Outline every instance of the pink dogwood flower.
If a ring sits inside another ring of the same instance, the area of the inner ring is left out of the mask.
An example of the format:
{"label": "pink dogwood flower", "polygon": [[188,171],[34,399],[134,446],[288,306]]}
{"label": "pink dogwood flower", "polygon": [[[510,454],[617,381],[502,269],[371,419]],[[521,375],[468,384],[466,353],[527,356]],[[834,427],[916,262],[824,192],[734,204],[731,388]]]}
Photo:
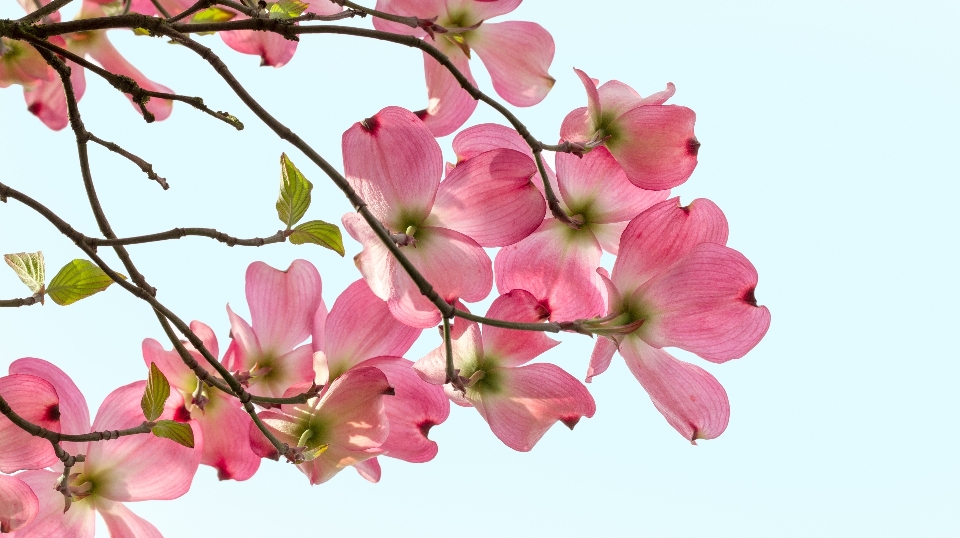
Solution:
{"label": "pink dogwood flower", "polygon": [[[60,401],[54,386],[44,379],[33,375],[18,373],[11,368],[11,375],[0,377],[0,395],[10,408],[22,418],[48,430],[59,432],[61,425]],[[0,414],[0,472],[7,473],[28,469],[39,469],[55,464],[58,460],[49,441],[39,437],[34,437],[9,420],[6,416]]]}
{"label": "pink dogwood flower", "polygon": [[[252,30],[234,30],[219,33],[225,44],[236,51],[244,54],[257,55],[261,57],[261,66],[281,67],[289,62],[296,51],[298,42],[289,40],[275,33]],[[309,6],[304,13],[314,13],[320,15],[331,15],[341,12],[343,7],[328,0],[303,0]],[[241,14],[238,19],[248,18]]]}
{"label": "pink dogwood flower", "polygon": [[640,327],[626,334],[598,339],[591,359],[587,381],[605,371],[618,348],[631,371],[647,392],[656,407],[679,433],[692,442],[718,437],[725,430],[729,417],[729,402],[723,388],[713,376],[699,367],[676,359],[661,348],[676,347],[690,351],[712,362],[722,362],[743,356],[759,342],[769,327],[770,313],[766,307],[758,306],[754,293],[758,277],[755,268],[742,254],[724,245],[728,236],[727,223],[722,213],[711,201],[699,199],[682,208],[675,198],[655,205],[631,221],[622,235],[619,254],[610,277],[603,276],[609,288],[609,315],[612,325],[627,326],[640,322]]}
{"label": "pink dogwood flower", "polygon": [[[453,362],[466,389],[463,394],[449,384],[443,385],[451,400],[460,405],[475,407],[499,439],[509,447],[519,451],[529,451],[554,423],[560,421],[572,429],[582,417],[592,417],[595,412],[595,402],[584,385],[559,367],[549,363],[524,364],[560,343],[539,332],[520,331],[487,326],[481,331],[477,324],[467,321],[467,328],[459,338],[452,339]],[[519,322],[537,322],[545,319],[545,312],[534,296],[523,290],[514,290],[494,300],[486,317]],[[414,367],[425,381],[436,384],[445,384],[445,346],[441,346],[415,363]]]}
{"label": "pink dogwood flower", "polygon": [[39,501],[30,487],[18,478],[12,476],[0,475],[0,534],[11,533],[28,524],[34,519],[39,511]]}
{"label": "pink dogwood flower", "polygon": [[0,38],[0,88],[5,88],[17,83],[25,88],[30,88],[39,81],[52,81],[56,76],[55,72],[32,46],[26,43],[5,38]]}
{"label": "pink dogwood flower", "polygon": [[[394,318],[384,301],[375,296],[363,280],[359,280],[348,287],[337,299],[328,316],[323,309],[318,310],[313,329],[314,367],[317,373],[316,384],[326,385],[352,369],[372,366],[381,370],[394,390],[394,396],[384,399],[385,412],[389,423],[389,435],[380,447],[384,455],[415,463],[425,462],[434,458],[438,451],[437,443],[428,438],[427,434],[433,426],[443,423],[448,418],[450,405],[441,387],[423,382],[413,369],[411,361],[402,358],[420,334],[422,330],[405,325]],[[379,478],[379,466],[374,457],[359,468],[364,476],[374,481]]]}
{"label": "pink dogwood flower", "polygon": [[[166,351],[159,342],[153,339],[144,339],[142,346],[144,361],[148,366],[154,362],[168,380],[172,388],[178,391],[184,402],[184,407],[178,411],[183,415],[190,417],[202,430],[204,440],[201,463],[216,468],[219,480],[246,480],[255,474],[260,464],[260,457],[254,454],[250,446],[248,435],[251,419],[235,397],[229,396],[221,391],[200,383],[196,374],[184,364],[176,350]],[[189,328],[200,337],[208,351],[216,357],[219,352],[218,341],[212,330],[205,324],[194,320]],[[197,362],[212,375],[216,374],[199,352],[187,342],[186,346]]]}
{"label": "pink dogwood flower", "polygon": [[223,364],[229,369],[238,373],[259,396],[281,397],[293,385],[312,382],[314,376],[311,346],[305,342],[310,335],[314,315],[321,304],[321,284],[320,275],[312,264],[304,260],[294,260],[286,271],[276,270],[262,262],[254,262],[248,268],[246,274],[246,296],[251,316],[250,324],[227,307],[231,323],[232,341],[223,359]]}
{"label": "pink dogwood flower", "polygon": [[[358,465],[383,452],[382,446],[389,434],[389,425],[383,400],[394,392],[385,375],[380,369],[372,367],[360,367],[351,369],[326,386],[321,393],[304,404],[282,405],[278,409],[264,411],[258,414],[267,427],[281,441],[291,447],[301,458],[293,460],[313,485],[326,482],[347,466]],[[280,456],[263,435],[251,431],[252,448],[261,456],[276,459]],[[290,388],[289,396],[303,391],[306,385]],[[367,471],[361,467],[361,475]]]}
{"label": "pink dogwood flower", "polygon": [[639,187],[651,190],[665,190],[678,186],[687,180],[695,168],[700,144],[694,135],[695,112],[686,107],[662,104],[675,94],[675,87],[671,82],[665,90],[644,98],[627,85],[613,79],[600,86],[581,70],[575,69],[587,92],[588,106],[574,110],[566,116],[561,127],[561,139],[590,147],[602,143],[623,168],[628,179]]}
{"label": "pink dogwood flower", "polygon": [[[605,286],[596,271],[600,264],[602,249],[616,255],[621,233],[629,221],[649,206],[666,198],[668,191],[648,191],[637,187],[628,180],[621,168],[605,148],[598,148],[580,158],[567,153],[556,153],[557,172],[554,176],[548,169],[548,176],[560,200],[562,209],[580,226],[576,229],[548,215],[535,232],[517,243],[501,248],[495,260],[495,274],[498,292],[505,293],[514,289],[524,289],[532,293],[549,310],[551,319],[567,321],[601,315],[605,306]],[[493,124],[483,124],[464,130],[454,140],[454,149],[462,162],[497,147],[523,150],[532,157],[529,147],[513,129]],[[538,173],[532,180],[539,186],[541,182]]]}
{"label": "pink dogwood flower", "polygon": [[[153,525],[132,513],[123,503],[146,500],[167,500],[179,497],[188,491],[200,461],[203,439],[199,429],[194,428],[195,450],[149,434],[134,435],[113,440],[87,443],[61,443],[70,454],[85,454],[85,461],[75,464],[67,481],[61,482],[61,472],[46,470],[25,471],[15,476],[31,487],[39,502],[39,509],[36,517],[13,534],[16,538],[40,538],[53,537],[88,538],[94,536],[94,514],[100,512],[112,537],[161,537],[160,533]],[[54,365],[38,359],[24,358],[10,365],[10,372],[38,374],[54,386],[60,397],[61,421],[64,433],[80,434],[92,431],[117,430],[135,427],[145,421],[139,404],[146,384],[141,381],[116,389],[103,402],[92,425],[84,398],[72,380]],[[161,419],[172,419],[178,407],[182,406],[182,400],[175,391],[170,396]],[[64,511],[66,498],[68,510]]]}
{"label": "pink dogwood flower", "polygon": [[[376,9],[403,16],[415,16],[424,20],[432,19],[447,31],[441,32],[427,31],[378,18],[374,18],[374,26],[379,30],[421,37],[428,40],[445,54],[470,82],[476,85],[468,66],[474,50],[488,70],[495,90],[505,101],[516,106],[532,106],[543,100],[556,81],[548,73],[555,49],[552,36],[537,23],[516,21],[489,23],[489,19],[509,13],[518,7],[522,0],[378,0]],[[417,113],[437,137],[448,135],[464,124],[476,108],[477,103],[445,68],[432,57],[424,53],[424,64],[429,103],[427,108]]]}
{"label": "pink dogwood flower", "polygon": [[[350,128],[343,136],[344,169],[348,180],[361,196],[374,216],[390,231],[408,259],[428,280],[442,299],[452,304],[456,301],[475,302],[485,298],[492,288],[493,273],[490,260],[483,248],[512,244],[527,236],[542,222],[546,207],[543,197],[530,180],[536,170],[532,161],[522,153],[506,149],[487,152],[456,167],[440,182],[444,167],[440,147],[424,124],[413,113],[401,108],[389,107]],[[441,320],[438,309],[419,292],[418,288],[358,212],[343,216],[343,224],[348,233],[363,245],[363,250],[354,260],[374,294],[387,301],[391,312],[401,321],[415,327],[424,328],[436,325]]]}

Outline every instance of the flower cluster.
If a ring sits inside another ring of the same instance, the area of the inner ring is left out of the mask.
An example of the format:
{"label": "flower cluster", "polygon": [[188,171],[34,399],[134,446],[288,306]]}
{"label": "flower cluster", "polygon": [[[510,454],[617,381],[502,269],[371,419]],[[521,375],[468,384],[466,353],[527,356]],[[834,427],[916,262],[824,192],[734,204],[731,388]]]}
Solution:
{"label": "flower cluster", "polygon": [[[769,329],[770,312],[756,301],[757,271],[742,254],[727,246],[727,218],[713,202],[701,198],[684,205],[669,193],[693,174],[700,144],[694,133],[695,114],[687,107],[668,104],[675,87],[644,98],[621,81],[600,82],[575,69],[587,93],[587,106],[573,110],[563,120],[552,162],[545,162],[546,146],[513,128],[488,123],[463,129],[452,141],[456,163],[445,163],[437,138],[462,128],[476,106],[468,63],[474,50],[490,73],[496,93],[516,107],[540,103],[555,81],[547,72],[555,50],[549,32],[533,22],[486,22],[515,9],[521,0],[377,0],[376,29],[419,38],[443,54],[455,70],[424,53],[429,106],[418,113],[392,105],[351,126],[341,137],[345,188],[363,202],[340,220],[349,235],[363,247],[354,260],[362,277],[341,293],[329,311],[322,297],[321,275],[311,262],[298,259],[283,271],[255,261],[245,272],[249,321],[228,306],[229,343],[223,353],[214,329],[198,321],[179,326],[186,339],[180,342],[167,326],[173,349],[151,338],[141,345],[147,379],[118,388],[106,398],[92,423],[84,396],[65,372],[45,361],[28,357],[14,362],[0,384],[0,532],[20,537],[93,536],[93,512],[100,512],[113,536],[155,537],[159,532],[122,503],[176,498],[187,491],[200,464],[215,468],[221,480],[247,480],[257,472],[263,458],[286,459],[318,485],[348,466],[373,483],[381,478],[381,456],[422,464],[436,457],[439,448],[428,432],[448,419],[451,403],[476,409],[499,440],[512,449],[528,452],[557,421],[571,428],[598,410],[586,384],[556,365],[537,359],[561,343],[544,333],[567,331],[597,338],[592,356],[582,358],[587,382],[605,371],[618,351],[663,418],[689,442],[718,437],[727,426],[731,409],[723,386],[701,367],[674,358],[666,349],[679,347],[715,364],[743,357]],[[26,42],[0,37],[0,86],[23,85],[31,111],[54,130],[67,126],[68,114],[61,80],[40,53]],[[82,59],[88,55],[110,72],[130,78],[146,91],[170,94],[123,60],[101,29],[48,40]],[[227,45],[277,68],[291,60],[297,44],[276,32],[234,28],[220,33]],[[332,16],[343,11],[343,1],[312,0],[308,3],[229,5],[218,16],[243,20],[275,13]],[[132,0],[124,8],[148,15],[188,12],[193,2]],[[405,357],[425,328],[441,328],[436,349],[422,357]],[[161,120],[170,114],[171,100],[154,98],[134,105]],[[108,15],[114,4],[85,0],[80,18]],[[82,95],[84,70],[67,58],[77,99]],[[493,299],[484,316],[472,314],[466,304]],[[305,209],[294,219],[287,210],[285,240]]]}

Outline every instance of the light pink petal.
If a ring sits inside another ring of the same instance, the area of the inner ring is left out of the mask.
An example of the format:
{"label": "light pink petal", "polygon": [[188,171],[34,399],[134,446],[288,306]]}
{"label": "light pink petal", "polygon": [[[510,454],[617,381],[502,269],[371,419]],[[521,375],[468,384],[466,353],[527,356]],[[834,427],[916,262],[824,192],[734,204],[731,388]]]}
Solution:
{"label": "light pink petal", "polygon": [[596,131],[595,124],[587,107],[582,107],[574,110],[567,114],[562,122],[560,132],[561,140],[566,141],[582,143],[586,143],[592,139]]}
{"label": "light pink petal", "polygon": [[597,92],[602,108],[605,117],[612,119],[617,118],[629,110],[643,104],[643,98],[631,87],[617,80],[611,80],[597,87]]}
{"label": "light pink petal", "polygon": [[[290,434],[291,417],[279,411],[266,410],[258,413],[258,416],[269,430],[282,442],[295,447],[299,439]],[[276,449],[251,420],[248,431],[251,449],[258,457],[279,460],[279,455]]]}
{"label": "light pink petal", "polygon": [[337,299],[327,320],[325,354],[330,377],[334,379],[355,365],[373,357],[384,356],[402,356],[419,336],[422,330],[402,324],[391,314],[386,302],[377,297],[363,280],[359,280],[348,287]]}
{"label": "light pink petal", "polygon": [[607,142],[606,146],[624,169],[629,179],[639,187],[652,190],[666,190],[684,183],[696,167],[699,144],[694,134],[695,113],[688,108],[674,105],[642,106],[630,110],[616,120],[617,136]]}
{"label": "light pink petal", "polygon": [[306,10],[306,12],[322,15],[333,15],[343,11],[343,7],[329,0],[304,0],[309,6]]}
{"label": "light pink petal", "polygon": [[379,357],[362,362],[359,367],[373,366],[382,371],[395,391],[394,395],[383,399],[387,418],[389,423],[389,434],[386,440],[379,448],[384,451],[384,455],[415,463],[425,462],[434,458],[438,450],[437,444],[428,438],[428,433],[432,427],[444,422],[449,416],[450,404],[441,386],[422,381],[410,361],[396,357]]}
{"label": "light pink petal", "polygon": [[467,16],[466,23],[471,24],[491,19],[491,18],[511,12],[521,4],[522,0],[447,0],[447,8],[451,15],[458,12],[466,12]]}
{"label": "light pink petal", "polygon": [[[344,468],[362,463],[378,455],[380,451],[374,450],[368,451],[350,450],[337,446],[331,446],[314,460],[296,466],[308,477],[311,485],[317,485],[327,482]],[[370,471],[369,467],[360,469],[360,474]]]}
{"label": "light pink petal", "polygon": [[581,158],[568,153],[560,153],[556,154],[557,173],[561,195],[572,214],[583,214],[589,223],[607,223],[631,220],[649,207],[664,200],[669,195],[669,191],[651,191],[639,188],[629,181],[619,164],[605,148],[599,147],[588,153]]}
{"label": "light pink petal", "polygon": [[676,93],[676,87],[672,82],[668,82],[665,89],[651,95],[642,99],[641,104],[646,106],[651,105],[662,105]]}
{"label": "light pink petal", "polygon": [[[30,89],[25,89],[24,95],[28,111],[36,116],[49,128],[55,130],[60,130],[66,127],[69,123],[66,99],[62,83],[59,76],[47,81],[40,81]],[[71,68],[71,80],[76,98],[79,102],[85,91],[85,79],[84,74],[85,70],[76,64],[68,61],[67,65]]]}
{"label": "light pink petal", "polygon": [[687,256],[664,273],[654,278],[638,291],[639,298],[652,312],[650,317],[639,330],[642,338],[655,347],[681,347],[713,362],[721,362],[742,357],[762,339],[770,325],[770,313],[766,307],[758,306],[755,295],[758,276],[755,268],[740,252],[714,243],[701,243]]}
{"label": "light pink petal", "polygon": [[[621,237],[623,232],[629,224],[628,220],[619,222],[607,223],[593,225],[590,228],[603,250],[614,255],[618,255]],[[653,192],[666,192],[664,191],[650,191]]]}
{"label": "light pink petal", "polygon": [[305,383],[309,385],[315,378],[313,352],[310,344],[305,344],[272,360],[268,357],[261,358],[258,364],[260,368],[269,368],[268,372],[259,377],[254,377],[251,381],[252,392],[259,395],[274,397],[283,397],[287,390],[296,385]]}
{"label": "light pink petal", "polygon": [[387,300],[391,294],[393,275],[398,270],[402,271],[389,251],[359,213],[347,213],[342,218],[342,223],[345,229],[352,238],[361,243],[363,249],[354,259],[355,264],[373,293],[383,300]]}
{"label": "light pink petal", "polygon": [[594,400],[582,383],[556,365],[541,363],[512,368],[494,368],[487,372],[487,376],[496,380],[496,388],[484,386],[479,401],[473,402],[490,426],[495,435],[509,447],[519,451],[529,451],[554,423],[560,421],[572,429],[581,417],[592,417],[596,409]]}
{"label": "light pink petal", "polygon": [[253,367],[256,360],[261,354],[261,347],[256,334],[250,325],[242,318],[234,313],[228,304],[227,311],[231,326],[230,333],[232,340],[222,360],[225,367],[230,370],[248,370]]}
{"label": "light pink petal", "polygon": [[216,468],[219,480],[233,479],[239,481],[247,480],[257,471],[261,458],[251,450],[249,439],[250,429],[253,425],[250,417],[241,407],[238,400],[214,389],[208,390],[209,400],[202,411],[195,411],[192,415],[203,434],[203,451],[200,463]]}
{"label": "light pink petal", "polygon": [[[140,87],[146,90],[164,93],[173,93],[170,89],[162,85],[152,82],[124,58],[108,39],[105,33],[93,38],[87,51],[103,68],[115,74],[127,76],[135,80]],[[171,100],[152,98],[146,103],[147,110],[153,114],[158,122],[169,117],[173,104]],[[133,104],[135,109],[140,112],[139,105]]]}
{"label": "light pink petal", "polygon": [[373,483],[379,482],[382,474],[378,460],[375,457],[368,460],[360,462],[354,464],[354,467],[363,478]]}
{"label": "light pink petal", "polygon": [[605,308],[603,285],[595,271],[600,263],[601,249],[595,238],[586,229],[575,232],[564,224],[552,218],[544,221],[538,230],[519,243],[505,247],[498,252],[495,262],[495,268],[498,291],[502,294],[515,289],[524,289],[538,298],[550,312],[550,320],[569,321],[602,315]]}
{"label": "light pink petal", "polygon": [[70,510],[64,513],[64,496],[54,488],[61,474],[43,469],[16,474],[16,478],[20,479],[32,489],[39,502],[39,509],[37,515],[33,520],[11,536],[18,538],[93,538],[95,530],[94,506],[90,498],[72,503]]}
{"label": "light pink petal", "polygon": [[607,370],[611,362],[613,356],[617,350],[617,344],[613,340],[603,337],[597,337],[595,345],[591,356],[586,378],[587,383],[592,382],[593,377],[601,374]]}
{"label": "light pink petal", "polygon": [[[594,127],[598,126],[603,111],[599,92],[596,81],[588,76],[584,71],[575,68],[573,69],[583,85],[587,95],[588,104],[587,107],[588,118]],[[569,139],[565,135],[561,134],[562,138]]]}
{"label": "light pink petal", "polygon": [[[215,357],[219,356],[219,345],[218,340],[213,330],[208,325],[196,320],[190,323],[189,327],[201,340],[207,350]],[[201,361],[201,364],[206,365],[206,361]],[[192,345],[188,345],[188,347],[192,347]]]}
{"label": "light pink petal", "polygon": [[105,523],[110,534],[110,538],[163,538],[161,534],[152,524],[130,511],[124,504],[103,499],[98,499],[96,505],[98,511]]}
{"label": "light pink petal", "polygon": [[685,207],[680,206],[678,198],[672,198],[649,208],[630,222],[620,239],[620,249],[612,273],[612,279],[618,289],[625,293],[629,293],[648,280],[691,252],[696,245],[703,242],[725,244],[728,234],[728,226],[722,211],[712,202],[706,199],[697,199]]}
{"label": "light pink petal", "polygon": [[[196,388],[197,382],[196,374],[184,364],[182,359],[176,350],[170,351],[164,349],[158,341],[148,338],[142,342],[142,354],[147,368],[152,363],[156,365],[164,375],[172,387],[189,393]],[[197,352],[193,358],[203,365],[206,361]]]}
{"label": "light pink petal", "polygon": [[[191,449],[170,440],[157,437],[151,434],[129,436],[107,442],[90,443],[86,454],[85,473],[109,477],[97,484],[97,494],[109,500],[120,501],[163,500],[176,498],[187,492],[198,467],[203,450],[202,430],[193,424],[195,448]],[[140,381],[119,388],[110,393],[101,405],[93,425],[95,431],[132,428],[144,422],[144,415],[139,405],[147,382]],[[183,405],[178,393],[172,391],[161,419],[172,419],[177,408]]]}
{"label": "light pink petal", "polygon": [[330,437],[323,442],[349,450],[362,450],[379,447],[387,439],[389,427],[385,414],[383,399],[392,396],[384,396],[394,392],[385,374],[377,368],[369,367],[358,367],[350,370],[331,383],[321,397],[317,414],[325,426],[325,434]]}
{"label": "light pink petal", "polygon": [[[559,344],[559,342],[549,337],[543,332],[511,330],[492,326],[484,326],[482,339],[484,355],[488,360],[493,360],[500,366],[520,366]],[[550,312],[540,304],[535,296],[525,290],[515,289],[497,298],[492,304],[486,315],[489,318],[528,323],[535,323],[545,321]]]}
{"label": "light pink petal", "polygon": [[[23,374],[14,374],[0,378],[0,394],[13,411],[25,420],[52,431],[60,431],[60,415],[57,393],[53,385],[49,382],[36,376]],[[39,469],[59,462],[49,441],[39,437],[34,437],[10,421],[6,416],[0,415],[0,472],[7,473],[28,469]]]}
{"label": "light pink petal", "polygon": [[264,355],[279,355],[287,352],[310,337],[313,319],[321,300],[321,278],[313,264],[304,260],[295,260],[285,271],[277,270],[262,262],[254,262],[248,268],[246,274],[246,295],[251,315],[251,323]]}
{"label": "light pink petal", "polygon": [[467,42],[475,51],[489,71],[495,91],[505,100],[516,106],[533,106],[542,101],[555,83],[555,79],[549,75],[548,70],[554,56],[555,49],[552,37],[548,31],[538,24],[531,22],[510,21],[491,24],[485,23],[468,35]]}
{"label": "light pink petal", "polygon": [[728,424],[730,409],[725,390],[713,376],[697,366],[678,360],[663,350],[651,347],[635,336],[628,336],[622,344],[620,350],[630,370],[647,392],[656,407],[679,433],[694,444],[697,439],[713,439],[720,435]]}
{"label": "light pink petal", "polygon": [[[415,16],[422,19],[429,19],[444,16],[447,11],[447,0],[377,0],[376,10],[403,16]],[[374,17],[372,21],[374,26],[378,30],[401,34],[422,36],[426,35],[423,30],[415,29],[403,24],[397,23]]]}
{"label": "light pink petal", "polygon": [[324,301],[321,299],[320,304],[314,315],[311,333],[311,345],[314,351],[320,351],[325,348],[326,338],[326,330],[327,320],[329,313]]}
{"label": "light pink petal", "polygon": [[523,153],[533,160],[533,154],[529,146],[513,128],[497,124],[487,123],[470,127],[459,132],[454,138],[452,145],[460,163],[488,151],[499,149],[510,149]]}
{"label": "light pink petal", "polygon": [[225,44],[232,49],[243,54],[261,56],[261,66],[282,67],[290,61],[296,52],[298,42],[288,40],[277,34],[269,32],[250,30],[233,30],[219,33]]}
{"label": "light pink petal", "polygon": [[506,149],[499,149],[483,153],[457,165],[446,179],[441,183],[430,221],[432,225],[455,230],[470,237],[482,246],[487,247],[503,246],[515,243],[526,237],[535,230],[543,220],[546,210],[546,203],[541,193],[531,181],[537,172],[536,163],[524,153]]}
{"label": "light pink petal", "polygon": [[443,160],[440,148],[431,133],[413,113],[398,107],[387,107],[373,116],[355,124],[343,134],[342,142],[345,176],[375,216],[394,232],[402,232],[410,225],[417,226],[429,215],[443,170]]}
{"label": "light pink petal", "polygon": [[[45,360],[33,358],[21,358],[10,364],[9,369],[10,374],[23,374],[36,376],[51,383],[55,389],[58,397],[60,432],[67,434],[84,434],[89,433],[91,424],[88,407],[84,397],[80,390],[69,376],[56,366]],[[63,441],[60,445],[71,454],[82,453],[86,447],[86,443],[76,443]]]}
{"label": "light pink petal", "polygon": [[[454,369],[459,369],[465,365],[476,365],[478,358],[483,357],[483,346],[480,328],[476,323],[458,318],[458,322],[462,322],[461,335],[453,335],[451,343]],[[445,346],[442,342],[441,345],[414,363],[413,368],[422,380],[430,384],[439,385],[446,383],[446,376],[445,372],[446,364]]]}
{"label": "light pink petal", "polygon": [[[448,70],[427,53],[423,53],[424,59],[425,79],[428,95],[428,107],[417,113],[435,137],[445,136],[453,133],[467,121],[477,107],[477,101],[472,98]],[[469,60],[461,50],[441,36],[436,45],[452,62],[471,84],[477,86],[469,67]]]}
{"label": "light pink petal", "polygon": [[37,497],[29,486],[18,478],[12,476],[0,475],[0,534],[13,532],[29,523],[37,516],[40,506]]}

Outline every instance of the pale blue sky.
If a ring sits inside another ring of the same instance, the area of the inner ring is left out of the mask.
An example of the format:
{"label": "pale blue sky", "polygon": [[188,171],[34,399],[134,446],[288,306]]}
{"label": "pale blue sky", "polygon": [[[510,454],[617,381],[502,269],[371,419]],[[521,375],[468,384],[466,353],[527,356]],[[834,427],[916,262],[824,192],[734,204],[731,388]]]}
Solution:
{"label": "pale blue sky", "polygon": [[[685,200],[709,197],[725,211],[732,231],[729,245],[743,252],[759,269],[758,300],[772,310],[772,329],[747,357],[718,366],[678,352],[716,375],[730,394],[731,425],[719,439],[690,446],[667,425],[619,359],[591,385],[599,411],[572,431],[555,427],[530,454],[515,453],[498,442],[474,410],[455,408],[448,423],[430,432],[441,448],[437,459],[421,466],[387,459],[381,484],[369,484],[351,470],[316,488],[290,465],[266,462],[251,481],[218,483],[211,468],[202,467],[189,494],[177,501],[130,505],[170,538],[218,535],[456,536],[953,536],[960,497],[957,430],[959,355],[950,327],[958,324],[958,217],[950,208],[960,191],[955,163],[960,87],[960,8],[956,2],[811,1],[799,3],[743,2],[592,2],[527,0],[509,19],[539,21],[557,42],[554,90],[540,106],[516,111],[538,137],[551,141],[565,113],[586,103],[574,66],[601,80],[617,78],[647,96],[673,81],[679,90],[672,101],[696,110],[701,162],[690,180],[676,191]],[[95,178],[113,227],[124,237],[182,226],[210,226],[240,237],[271,235],[280,227],[274,212],[280,152],[285,150],[317,187],[309,217],[337,222],[350,205],[305,158],[262,127],[204,63],[182,48],[117,30],[110,36],[126,56],[155,80],[237,115],[248,127],[240,133],[179,103],[167,122],[146,126],[117,92],[91,76],[81,107],[88,129],[149,159],[173,187],[164,193],[130,164],[95,146],[91,151]],[[341,132],[388,104],[420,109],[425,103],[420,53],[394,45],[333,36],[308,36],[288,67],[259,69],[257,58],[230,53],[214,36],[206,39],[261,102],[339,167]],[[93,409],[113,387],[144,377],[139,343],[163,335],[148,307],[117,288],[65,309],[52,305],[0,310],[0,369],[23,355],[55,361],[77,381]],[[323,275],[327,303],[359,275],[350,260],[360,246],[350,241],[346,260],[318,248],[284,245],[232,249],[202,238],[130,248],[163,302],[186,319],[201,319],[227,340],[226,302],[244,312],[243,276],[247,263],[259,259],[281,268],[299,256],[314,261]],[[71,131],[52,133],[26,112],[19,88],[0,90],[0,178],[42,201],[87,234],[96,230],[84,200]],[[0,205],[2,252],[44,250],[51,273],[81,252],[21,205]],[[592,342],[574,334],[544,357],[582,377]],[[0,298],[22,297],[25,290],[12,274],[0,272]],[[414,360],[439,343],[429,330],[408,356]],[[502,120],[482,105],[470,123]],[[15,2],[5,2],[0,17],[19,16]],[[474,68],[483,89],[492,89],[482,67]]]}

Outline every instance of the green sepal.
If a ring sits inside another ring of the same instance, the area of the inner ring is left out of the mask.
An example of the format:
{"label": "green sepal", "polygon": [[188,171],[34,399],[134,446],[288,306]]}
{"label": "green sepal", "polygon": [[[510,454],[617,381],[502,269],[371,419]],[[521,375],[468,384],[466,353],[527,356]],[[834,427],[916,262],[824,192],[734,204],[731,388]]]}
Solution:
{"label": "green sepal", "polygon": [[276,204],[279,219],[286,225],[288,230],[298,222],[303,217],[310,205],[312,185],[289,159],[284,152],[281,156],[281,173],[282,171],[280,194]]}
{"label": "green sepal", "polygon": [[[108,287],[114,282],[105,272],[92,262],[82,259],[75,259],[64,266],[51,281],[46,291],[47,295],[56,303],[63,306],[68,305],[102,291]],[[125,275],[119,275],[125,279]]]}
{"label": "green sepal", "polygon": [[306,222],[297,226],[289,236],[289,241],[293,244],[304,244],[309,243],[316,244],[334,251],[338,253],[341,257],[345,255],[341,231],[338,226],[319,220],[315,220]]}
{"label": "green sepal", "polygon": [[161,438],[169,439],[179,444],[189,448],[194,448],[194,436],[192,428],[189,423],[183,423],[170,420],[161,420],[156,423],[151,430],[154,435]]}
{"label": "green sepal", "polygon": [[32,293],[43,295],[44,291],[45,271],[44,257],[40,251],[33,253],[17,253],[4,255],[4,259],[9,266],[13,269],[24,284],[29,288]]}
{"label": "green sepal", "polygon": [[150,370],[144,394],[141,401],[141,407],[146,420],[151,421],[157,420],[163,412],[165,403],[170,394],[170,386],[168,381],[163,374],[152,361],[150,365]]}

